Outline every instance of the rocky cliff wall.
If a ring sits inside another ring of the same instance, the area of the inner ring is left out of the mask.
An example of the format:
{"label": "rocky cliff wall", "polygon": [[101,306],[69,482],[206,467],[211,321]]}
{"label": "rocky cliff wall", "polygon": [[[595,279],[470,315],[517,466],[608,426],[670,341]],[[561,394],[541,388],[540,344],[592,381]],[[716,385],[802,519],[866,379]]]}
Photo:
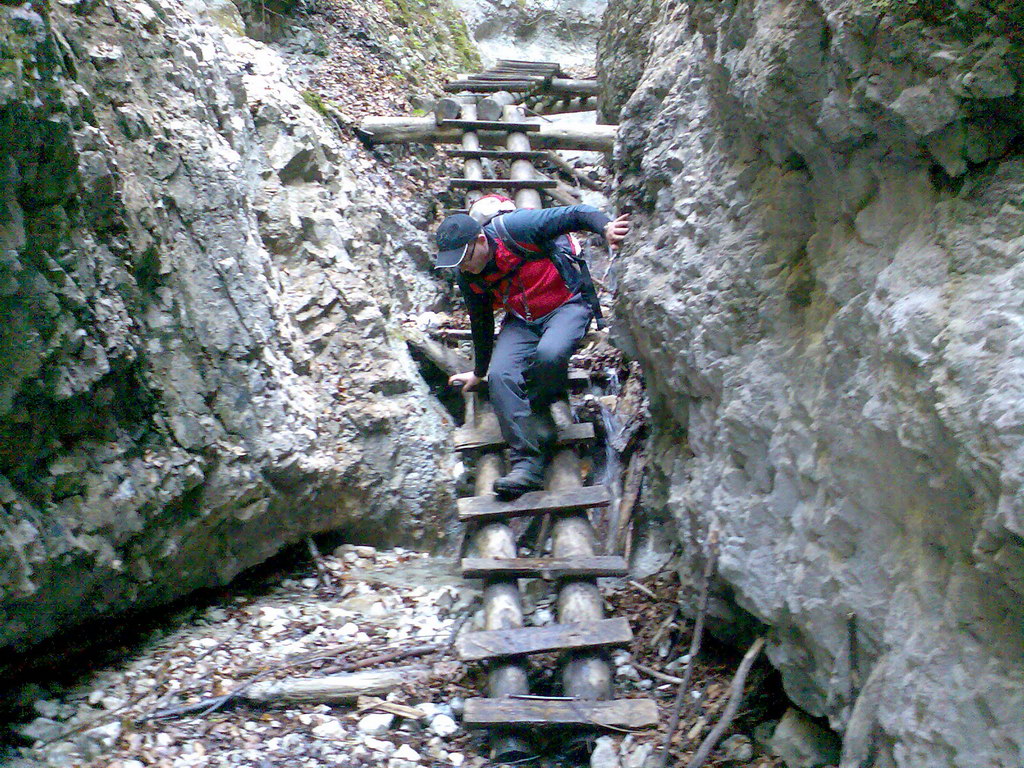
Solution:
{"label": "rocky cliff wall", "polygon": [[[1022,46],[1012,4],[851,2],[844,0],[694,0],[659,4],[649,24],[607,24],[600,47],[606,113],[622,125],[616,156],[622,207],[633,206],[637,227],[618,264],[618,339],[646,368],[656,426],[647,511],[670,513],[690,562],[700,560],[708,528],[721,531],[720,616],[733,609],[733,632],[743,616],[770,627],[770,655],[795,703],[844,734],[843,766],[1020,766],[1024,755],[1024,324],[1024,118]],[[652,6],[644,0],[610,0],[608,19],[645,18]]]}
{"label": "rocky cliff wall", "polygon": [[389,201],[390,192],[355,146],[342,142],[288,79],[286,62],[271,48],[249,39],[234,4],[172,0],[68,0],[0,8],[0,416],[0,647],[19,649],[89,618],[164,602],[198,587],[223,584],[243,569],[313,532],[342,528],[353,539],[431,546],[442,539],[452,507],[448,419],[430,400],[397,328],[395,313],[412,303],[427,308],[439,298],[428,278],[427,221],[414,204]]}
{"label": "rocky cliff wall", "polygon": [[462,14],[473,38],[477,43],[484,66],[491,67],[497,60],[505,59],[544,61],[556,61],[564,67],[591,69],[594,61],[595,41],[602,14],[606,7],[606,0],[578,0],[568,3],[558,0],[452,0]]}

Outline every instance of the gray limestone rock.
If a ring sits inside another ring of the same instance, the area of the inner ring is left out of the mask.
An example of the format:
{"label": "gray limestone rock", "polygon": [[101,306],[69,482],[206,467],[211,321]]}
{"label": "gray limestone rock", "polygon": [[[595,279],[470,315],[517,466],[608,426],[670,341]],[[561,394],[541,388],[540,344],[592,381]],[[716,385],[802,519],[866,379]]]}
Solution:
{"label": "gray limestone rock", "polygon": [[[683,583],[697,582],[709,528],[720,532],[720,556],[712,630],[738,639],[757,622],[771,626],[768,654],[794,703],[844,736],[842,765],[1018,766],[1024,759],[1024,616],[1020,599],[1024,459],[1018,434],[1024,421],[1024,307],[1024,161],[1018,149],[1024,121],[1006,80],[995,61],[1020,61],[1021,48],[981,34],[968,48],[954,30],[867,13],[853,0],[694,2],[653,8],[643,0],[611,0],[607,18],[644,20],[632,28],[606,23],[599,47],[609,89],[626,88],[608,99],[623,106],[615,157],[620,206],[633,209],[634,230],[616,262],[616,342],[645,367],[653,426],[644,507],[650,521],[667,520],[684,550]],[[985,91],[955,84],[960,73],[989,72]]]}
{"label": "gray limestone rock", "polygon": [[98,5],[0,6],[0,27],[6,28],[0,71],[0,302],[4,319],[0,349],[0,648],[20,649],[90,618],[158,605],[200,587],[218,585],[309,534],[338,529],[349,539],[434,547],[448,535],[454,504],[451,488],[450,420],[432,400],[402,340],[397,317],[405,308],[435,306],[442,293],[428,273],[427,209],[392,201],[354,145],[344,143],[304,101],[278,51],[241,35],[244,27],[233,4],[115,1]]}
{"label": "gray limestone rock", "polygon": [[783,759],[788,768],[823,768],[837,763],[840,756],[840,743],[835,734],[819,725],[798,710],[790,708],[785,714],[777,726],[771,739],[770,746],[773,754]]}

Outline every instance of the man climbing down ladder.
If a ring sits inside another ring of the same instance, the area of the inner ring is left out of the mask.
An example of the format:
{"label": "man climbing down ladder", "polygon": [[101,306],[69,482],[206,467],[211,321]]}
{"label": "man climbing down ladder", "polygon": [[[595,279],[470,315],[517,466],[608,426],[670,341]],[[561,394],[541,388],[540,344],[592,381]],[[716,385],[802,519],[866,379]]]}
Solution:
{"label": "man climbing down ladder", "polygon": [[[468,214],[455,214],[445,219],[437,230],[436,268],[459,268],[458,283],[470,314],[474,356],[474,370],[452,376],[448,383],[472,392],[487,377],[490,399],[510,450],[511,470],[494,482],[493,489],[500,500],[512,500],[527,492],[543,489],[545,468],[556,437],[549,406],[565,392],[569,359],[595,316],[600,318],[600,307],[585,262],[562,245],[563,235],[582,230],[603,234],[612,250],[617,248],[630,229],[628,213],[613,220],[593,206],[577,205],[545,209],[521,209],[498,216],[482,226]],[[496,342],[494,338],[494,310],[501,307],[507,312]]]}

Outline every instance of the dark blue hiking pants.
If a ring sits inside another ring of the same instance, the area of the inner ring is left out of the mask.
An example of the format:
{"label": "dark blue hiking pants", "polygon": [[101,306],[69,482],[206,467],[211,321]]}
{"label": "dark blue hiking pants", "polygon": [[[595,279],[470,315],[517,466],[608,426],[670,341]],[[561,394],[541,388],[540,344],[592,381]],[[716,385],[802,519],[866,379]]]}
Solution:
{"label": "dark blue hiking pants", "polygon": [[542,451],[533,432],[523,427],[524,420],[534,411],[541,412],[566,392],[569,359],[588,329],[593,312],[584,298],[576,296],[541,319],[530,322],[508,312],[496,340],[488,372],[489,397],[498,419],[502,434],[510,448],[512,461],[542,457]]}

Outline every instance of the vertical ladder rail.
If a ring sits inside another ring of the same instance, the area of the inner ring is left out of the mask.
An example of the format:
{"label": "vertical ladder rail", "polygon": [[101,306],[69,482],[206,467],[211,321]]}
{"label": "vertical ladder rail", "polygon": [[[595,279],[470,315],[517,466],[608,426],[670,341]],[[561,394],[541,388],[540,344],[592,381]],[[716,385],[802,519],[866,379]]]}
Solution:
{"label": "vertical ladder rail", "polygon": [[[542,207],[541,197],[538,189],[519,189],[514,196],[517,208],[538,209]],[[512,162],[510,170],[510,179],[515,180],[536,180],[535,168],[529,159],[517,159]],[[515,151],[531,151],[528,135],[524,132],[509,132],[506,141],[506,148]],[[525,110],[521,105],[506,105],[503,110],[504,119],[509,122],[524,122],[526,117]]]}
{"label": "vertical ladder rail", "polygon": [[[523,627],[522,601],[516,578],[500,578],[490,577],[485,580],[483,591],[484,630],[493,630]],[[488,697],[499,699],[512,695],[528,693],[528,671],[525,659],[500,659],[492,662],[488,671]],[[506,521],[484,524],[475,533],[471,545],[478,557],[499,558],[515,558],[517,554],[516,537]],[[491,759],[497,761],[508,761],[532,756],[530,745],[517,733],[495,731],[490,738]],[[478,461],[474,492],[478,496],[490,494],[494,480],[501,475],[502,463],[500,451],[483,454]],[[495,419],[491,405],[482,403],[478,395],[472,394],[472,407],[466,409],[477,427],[486,419]],[[464,163],[464,178],[483,179],[482,162],[476,158],[467,158]],[[468,131],[463,134],[462,145],[464,149],[477,150],[481,147],[476,132]],[[463,106],[462,119],[473,120],[477,119],[477,107],[474,102]],[[484,193],[471,189],[465,196],[466,210]]]}
{"label": "vertical ladder rail", "polygon": [[[612,667],[606,653],[601,651],[568,652],[562,660],[561,678],[564,695],[591,700],[611,699],[613,680]],[[588,623],[603,619],[603,601],[595,578],[563,579],[559,584],[557,604],[559,624]],[[590,557],[595,554],[594,531],[586,512],[559,515],[552,528],[552,557]],[[567,490],[581,487],[579,460],[574,450],[560,450],[553,459],[549,487],[553,490]],[[556,422],[562,424],[572,422],[568,404],[563,401],[552,406]]]}

